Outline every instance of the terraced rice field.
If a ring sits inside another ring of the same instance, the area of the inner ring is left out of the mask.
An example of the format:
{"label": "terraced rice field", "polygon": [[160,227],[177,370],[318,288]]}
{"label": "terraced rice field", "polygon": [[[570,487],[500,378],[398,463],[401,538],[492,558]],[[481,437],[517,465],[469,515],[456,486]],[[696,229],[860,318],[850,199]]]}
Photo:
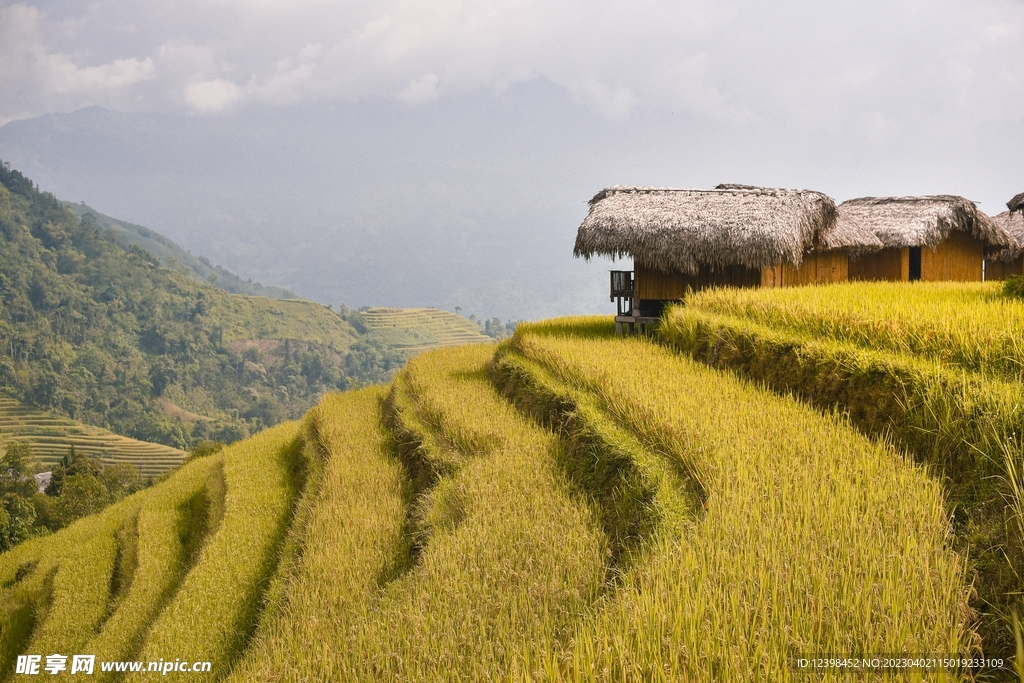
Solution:
{"label": "terraced rice field", "polygon": [[801,397],[825,410],[842,410],[862,431],[890,439],[920,462],[927,463],[945,488],[956,536],[955,546],[970,557],[977,595],[971,605],[979,612],[979,630],[986,652],[1013,652],[1016,644],[1012,614],[1024,612],[1024,583],[1019,568],[1024,565],[1024,390],[1024,301],[1001,295],[999,283],[846,283],[834,285],[774,290],[730,289],[700,291],[667,312],[659,333],[664,340],[694,358]]}
{"label": "terraced rice field", "polygon": [[[137,493],[50,536],[29,540],[0,556],[0,680],[23,677],[13,674],[18,654],[94,654],[97,659],[95,675],[102,680],[133,680],[131,675],[101,672],[100,660],[210,661],[212,671],[178,675],[193,681],[223,678],[241,651],[258,618],[266,585],[277,565],[282,540],[298,490],[297,472],[301,470],[297,423],[285,423],[213,455],[190,462],[162,484]],[[142,673],[137,676],[146,681],[154,675]]]}
{"label": "terraced rice field", "polygon": [[[96,651],[105,658],[147,661],[179,657],[212,662],[209,673],[169,673],[169,680],[390,681],[808,681],[795,662],[802,656],[887,654],[978,655],[969,558],[954,546],[943,484],[911,458],[855,430],[847,420],[724,373],[648,339],[616,339],[610,318],[589,318],[520,325],[511,341],[436,350],[413,358],[390,385],[328,396],[298,424],[282,425],[186,466],[165,481],[46,538],[31,540],[0,556],[0,680],[11,671],[16,653]],[[971,680],[971,672],[954,668],[940,672],[890,671],[877,680]],[[810,680],[847,680],[819,671]]]}
{"label": "terraced rice field", "polygon": [[23,404],[12,398],[0,396],[0,450],[9,442],[30,443],[36,460],[47,466],[53,466],[59,462],[73,445],[78,452],[99,457],[104,464],[127,462],[137,467],[143,476],[157,476],[180,465],[187,455],[184,451],[163,445],[140,441],[44,412]]}
{"label": "terraced rice field", "polygon": [[394,348],[412,354],[437,348],[471,343],[490,342],[490,338],[483,334],[475,323],[461,316],[445,311],[433,308],[373,308],[361,313],[368,329],[385,340]]}

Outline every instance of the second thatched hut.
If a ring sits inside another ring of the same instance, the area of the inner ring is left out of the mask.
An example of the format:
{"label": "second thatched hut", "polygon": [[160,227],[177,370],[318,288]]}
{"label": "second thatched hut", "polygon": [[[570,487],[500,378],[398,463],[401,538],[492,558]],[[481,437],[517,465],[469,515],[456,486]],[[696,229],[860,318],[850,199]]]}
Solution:
{"label": "second thatched hut", "polygon": [[1019,276],[1024,275],[1024,193],[1020,193],[1007,202],[1008,211],[1004,212],[992,217],[993,222],[1011,235],[1016,241],[1016,245],[992,253],[986,258],[985,275],[985,280],[1004,280],[1011,276]]}
{"label": "second thatched hut", "polygon": [[849,273],[850,280],[872,280],[909,281],[918,280],[979,281],[983,279],[985,253],[1014,246],[1017,242],[1002,228],[977,208],[974,203],[962,197],[949,195],[913,197],[869,197],[849,200],[838,205],[839,224],[849,223],[870,229],[885,247],[874,253],[862,254],[850,260]]}
{"label": "second thatched hut", "polygon": [[881,243],[868,231],[849,221],[838,226],[834,200],[815,191],[774,189],[730,185],[710,190],[637,187],[613,187],[601,191],[590,200],[590,211],[578,231],[573,255],[588,259],[596,255],[616,258],[630,256],[634,262],[634,271],[612,271],[612,298],[620,301],[618,321],[632,323],[657,318],[666,302],[682,299],[688,291],[713,286],[785,286],[847,280],[848,251],[881,249]]}

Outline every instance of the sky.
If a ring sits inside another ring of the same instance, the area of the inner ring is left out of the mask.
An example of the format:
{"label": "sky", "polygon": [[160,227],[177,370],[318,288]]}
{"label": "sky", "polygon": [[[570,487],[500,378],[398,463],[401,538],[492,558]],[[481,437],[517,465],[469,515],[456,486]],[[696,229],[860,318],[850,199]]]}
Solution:
{"label": "sky", "polygon": [[993,214],[1024,185],[1024,0],[697,2],[467,1],[197,0],[10,3],[0,0],[0,155],[63,199],[84,200],[105,213],[146,225],[242,274],[326,302],[354,305],[435,305],[512,318],[606,310],[607,262],[585,264],[571,259],[572,239],[592,194],[615,183],[699,188],[729,182],[818,189],[840,200],[856,196],[952,193],[967,196]]}

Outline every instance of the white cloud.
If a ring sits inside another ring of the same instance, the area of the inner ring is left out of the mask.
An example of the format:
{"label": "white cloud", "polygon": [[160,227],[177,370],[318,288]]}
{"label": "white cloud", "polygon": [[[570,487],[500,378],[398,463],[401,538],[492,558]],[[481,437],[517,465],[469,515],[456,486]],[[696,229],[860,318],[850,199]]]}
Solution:
{"label": "white cloud", "polygon": [[56,93],[90,93],[99,90],[108,90],[122,88],[154,77],[155,73],[153,61],[149,56],[142,60],[136,58],[118,59],[106,64],[80,68],[66,55],[58,54],[47,55],[45,63],[47,70],[47,85],[49,90]]}
{"label": "white cloud", "polygon": [[184,98],[187,104],[201,113],[213,113],[221,111],[238,100],[242,95],[242,88],[232,82],[217,78],[211,80],[194,83],[185,88]]}
{"label": "white cloud", "polygon": [[421,105],[437,99],[439,93],[437,88],[439,81],[438,76],[432,73],[428,73],[412,81],[398,93],[398,98],[404,102],[411,105]]}
{"label": "white cloud", "polygon": [[[160,12],[129,0],[106,0],[102,3],[45,5],[45,11],[24,2],[0,7],[0,117],[101,103],[120,108],[222,110],[242,99],[286,106],[309,98],[351,101],[381,98],[417,105],[482,87],[499,91],[516,81],[540,77],[568,90],[581,102],[612,119],[629,118],[638,108],[669,110],[707,121],[729,124],[773,120],[795,129],[818,124],[856,130],[864,124],[858,112],[876,112],[892,121],[907,121],[922,110],[937,118],[1024,115],[1024,101],[1006,98],[1007,86],[1024,81],[1024,7],[1005,0],[938,0],[928,4],[865,0],[824,5],[808,0],[769,4],[748,0],[650,0],[627,4],[611,0],[348,0],[255,0],[166,0]],[[957,98],[947,97],[951,81],[956,81]]]}
{"label": "white cloud", "polygon": [[1018,28],[1009,22],[1002,22],[986,27],[985,32],[990,41],[994,43],[999,43],[1012,40],[1018,36]]}
{"label": "white cloud", "polygon": [[620,84],[612,87],[606,85],[595,78],[590,78],[577,85],[573,89],[580,98],[591,103],[606,117],[612,119],[621,119],[627,117],[638,101],[629,89]]}

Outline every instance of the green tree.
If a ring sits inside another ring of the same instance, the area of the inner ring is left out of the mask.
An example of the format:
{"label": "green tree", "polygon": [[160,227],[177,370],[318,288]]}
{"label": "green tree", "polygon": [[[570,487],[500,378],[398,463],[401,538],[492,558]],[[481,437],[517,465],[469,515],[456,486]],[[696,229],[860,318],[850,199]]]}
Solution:
{"label": "green tree", "polygon": [[92,474],[86,473],[72,474],[66,477],[61,488],[61,493],[55,504],[56,512],[63,525],[69,524],[75,520],[87,515],[100,511],[108,504],[110,497],[106,488],[100,480]]}
{"label": "green tree", "polygon": [[27,475],[31,461],[33,456],[31,446],[28,444],[14,442],[7,445],[3,459],[0,462],[0,474],[8,475],[16,479]]}
{"label": "green tree", "polygon": [[7,493],[2,496],[0,507],[0,551],[4,551],[25,540],[33,535],[33,527],[36,515],[35,509],[30,501],[15,493]]}
{"label": "green tree", "polygon": [[120,462],[104,467],[101,474],[101,480],[109,495],[112,500],[118,500],[139,489],[142,483],[142,477],[137,467],[128,462]]}

